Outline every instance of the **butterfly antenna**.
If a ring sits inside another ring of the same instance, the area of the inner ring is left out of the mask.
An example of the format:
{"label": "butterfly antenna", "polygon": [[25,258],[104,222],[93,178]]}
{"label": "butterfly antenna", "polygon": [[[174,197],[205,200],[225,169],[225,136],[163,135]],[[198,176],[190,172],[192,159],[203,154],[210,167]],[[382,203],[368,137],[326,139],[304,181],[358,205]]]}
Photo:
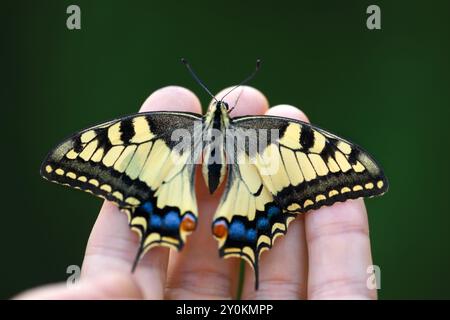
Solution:
{"label": "butterfly antenna", "polygon": [[244,88],[242,88],[237,97],[234,103],[233,107],[228,110],[228,113],[231,113],[235,108],[237,104],[238,103],[241,96],[244,90]]}
{"label": "butterfly antenna", "polygon": [[256,65],[255,69],[250,76],[249,76],[237,85],[228,91],[221,99],[222,102],[227,95],[228,95],[237,88],[247,83],[251,80],[252,80],[259,70],[260,69],[261,61],[262,60],[258,59],[256,61]]}
{"label": "butterfly antenna", "polygon": [[186,67],[190,73],[191,75],[195,80],[217,103],[218,101],[216,98],[206,86],[200,79],[193,70],[188,62],[185,58],[182,58],[181,61]]}
{"label": "butterfly antenna", "polygon": [[134,273],[134,272],[141,257],[143,250],[143,246],[144,245],[140,244],[134,261],[133,264],[131,272]]}

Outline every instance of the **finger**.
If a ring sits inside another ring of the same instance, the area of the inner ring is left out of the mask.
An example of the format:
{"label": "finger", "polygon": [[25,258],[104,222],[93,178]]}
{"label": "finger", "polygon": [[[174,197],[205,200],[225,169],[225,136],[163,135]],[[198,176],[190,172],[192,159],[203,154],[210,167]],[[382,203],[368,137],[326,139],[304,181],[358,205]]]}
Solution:
{"label": "finger", "polygon": [[84,300],[115,299],[142,299],[143,297],[138,285],[134,281],[132,277],[128,275],[114,273],[112,274],[103,275],[96,278],[92,278],[87,281],[83,281],[78,284],[70,285],[60,283],[48,285],[29,290],[20,294],[13,298],[19,300]]}
{"label": "finger", "polygon": [[[250,276],[254,271],[248,266],[246,272],[246,278],[244,283],[243,296],[244,299],[305,299],[307,286],[308,258],[306,244],[304,225],[304,216],[300,215],[290,224],[286,235],[277,239],[274,244],[273,248],[269,251],[261,255],[259,266],[259,289],[255,292],[254,285],[254,277]],[[295,107],[287,105],[279,105],[271,108],[266,112],[266,115],[282,116],[307,122],[308,120],[304,113]]]}
{"label": "finger", "polygon": [[[139,240],[136,234],[129,229],[126,216],[120,212],[116,206],[109,202],[105,201],[89,238],[82,270],[82,279],[100,275],[106,271],[117,271],[129,274],[139,245]],[[142,259],[134,274],[137,283],[141,286],[145,297],[159,299],[163,297],[168,256],[168,249],[159,247],[147,253]],[[146,100],[140,110],[142,112],[146,111],[169,110],[200,112],[201,108],[198,98],[188,90],[180,87],[170,86],[156,91]]]}
{"label": "finger", "polygon": [[192,112],[202,114],[201,104],[199,100],[196,95],[189,90],[183,87],[175,86],[169,86],[160,89],[152,93],[145,101],[140,109],[140,112],[153,111],[173,111]]}
{"label": "finger", "polygon": [[370,275],[366,272],[372,263],[367,215],[363,199],[349,200],[343,203],[337,203],[330,207],[324,207],[307,214],[305,218],[305,225],[309,258],[308,299],[376,299],[376,290],[367,288],[367,280]]}
{"label": "finger", "polygon": [[[219,259],[217,244],[211,233],[211,223],[226,182],[222,182],[221,187],[211,196],[198,169],[197,176],[196,191],[200,217],[198,228],[191,237],[181,253],[172,252],[169,267],[169,288],[166,295],[170,298],[181,299],[206,299],[217,298],[226,299],[235,296],[235,291],[232,284],[237,268],[236,261]],[[248,114],[262,114],[268,109],[268,102],[262,93],[251,87],[242,87],[229,94],[225,100],[232,107],[240,94],[239,100],[233,111],[233,116]],[[221,91],[216,97],[220,99],[230,88]]]}

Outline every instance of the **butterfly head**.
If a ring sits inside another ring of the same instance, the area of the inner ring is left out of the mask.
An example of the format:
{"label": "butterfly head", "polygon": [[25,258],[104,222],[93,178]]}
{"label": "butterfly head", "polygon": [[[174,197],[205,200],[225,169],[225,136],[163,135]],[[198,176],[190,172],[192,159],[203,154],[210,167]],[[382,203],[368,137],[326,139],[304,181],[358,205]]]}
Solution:
{"label": "butterfly head", "polygon": [[[244,85],[252,79],[256,74],[259,70],[261,62],[260,58],[256,60],[256,67],[252,74],[242,81],[237,85],[233,87],[219,100],[215,97],[204,83],[200,79],[192,69],[186,59],[182,58],[181,60],[198,84],[213,98],[213,102],[210,108],[210,111],[221,110],[226,111],[226,114],[230,113],[234,108],[234,106],[230,109],[228,103],[223,99],[236,89]],[[236,106],[239,96],[235,103]]]}
{"label": "butterfly head", "polygon": [[211,107],[214,110],[219,110],[220,112],[224,112],[228,113],[230,110],[229,104],[226,102],[222,100],[215,100],[217,101],[213,101]]}
{"label": "butterfly head", "polygon": [[228,126],[230,117],[229,114],[233,108],[230,108],[228,102],[221,100],[216,99],[212,101],[209,107],[206,115],[205,115],[207,123],[212,123],[212,128],[219,130],[223,130]]}

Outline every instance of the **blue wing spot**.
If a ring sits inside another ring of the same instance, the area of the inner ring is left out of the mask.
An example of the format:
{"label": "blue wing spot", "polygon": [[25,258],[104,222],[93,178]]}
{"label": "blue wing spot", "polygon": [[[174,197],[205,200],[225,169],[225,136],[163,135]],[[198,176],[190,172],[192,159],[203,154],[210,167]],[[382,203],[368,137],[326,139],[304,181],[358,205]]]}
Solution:
{"label": "blue wing spot", "polygon": [[245,227],[243,223],[239,221],[235,221],[230,225],[229,230],[229,237],[233,240],[240,241],[245,239],[246,233]]}
{"label": "blue wing spot", "polygon": [[255,229],[248,229],[246,235],[247,241],[251,242],[255,242],[257,238],[257,233]]}
{"label": "blue wing spot", "polygon": [[267,211],[267,212],[269,219],[270,219],[280,214],[280,212],[281,212],[279,208],[275,206],[271,206]]}
{"label": "blue wing spot", "polygon": [[267,230],[269,227],[269,219],[264,217],[262,217],[257,220],[256,226],[258,230]]}
{"label": "blue wing spot", "polygon": [[169,230],[177,230],[179,227],[180,223],[180,219],[179,214],[175,211],[171,210],[173,211],[170,211],[164,216],[163,221],[163,228]]}
{"label": "blue wing spot", "polygon": [[150,214],[154,213],[153,212],[153,204],[150,202],[146,202],[141,206],[144,211]]}
{"label": "blue wing spot", "polygon": [[151,228],[155,229],[159,229],[160,228],[162,224],[162,220],[161,217],[155,214],[151,214],[150,217],[150,224]]}

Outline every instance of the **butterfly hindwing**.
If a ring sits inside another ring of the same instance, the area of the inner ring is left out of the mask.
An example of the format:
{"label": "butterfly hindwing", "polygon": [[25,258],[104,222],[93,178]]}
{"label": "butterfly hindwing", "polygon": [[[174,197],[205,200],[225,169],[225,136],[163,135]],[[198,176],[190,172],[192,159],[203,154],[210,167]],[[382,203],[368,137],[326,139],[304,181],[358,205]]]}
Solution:
{"label": "butterfly hindwing", "polygon": [[[172,130],[179,129],[187,130],[187,134],[192,135],[194,122],[201,119],[198,115],[178,112],[147,112],[133,115],[86,129],[64,141],[51,151],[43,163],[41,169],[43,177],[54,182],[86,191],[116,203],[128,215],[130,227],[141,235],[140,256],[147,250],[156,245],[162,245],[180,249],[186,240],[186,236],[195,228],[197,220],[197,208],[194,191],[194,146],[186,153],[175,151],[171,135]],[[180,196],[171,196],[174,192]]]}
{"label": "butterfly hindwing", "polygon": [[[388,183],[381,169],[370,155],[354,144],[324,130],[303,122],[280,117],[264,116],[248,116],[234,119],[230,127],[239,131],[238,135],[255,136],[255,129],[259,149],[251,149],[251,142],[232,146],[235,153],[236,163],[228,166],[228,177],[227,188],[217,211],[213,225],[213,232],[218,240],[220,254],[225,257],[242,257],[252,265],[257,273],[258,256],[266,249],[270,249],[277,236],[286,233],[288,225],[297,214],[349,199],[379,195],[387,191]],[[271,140],[271,133],[263,132],[268,130],[276,130],[276,138]]]}
{"label": "butterfly hindwing", "polygon": [[295,217],[295,213],[284,212],[279,204],[275,202],[274,196],[264,184],[258,173],[248,168],[252,166],[242,164],[238,165],[232,164],[228,166],[228,176],[226,189],[215,215],[213,225],[213,233],[219,242],[219,255],[226,258],[233,257],[239,257],[245,259],[254,269],[257,278],[258,274],[258,263],[259,255],[265,250],[270,249],[275,238],[286,233],[287,226]]}

